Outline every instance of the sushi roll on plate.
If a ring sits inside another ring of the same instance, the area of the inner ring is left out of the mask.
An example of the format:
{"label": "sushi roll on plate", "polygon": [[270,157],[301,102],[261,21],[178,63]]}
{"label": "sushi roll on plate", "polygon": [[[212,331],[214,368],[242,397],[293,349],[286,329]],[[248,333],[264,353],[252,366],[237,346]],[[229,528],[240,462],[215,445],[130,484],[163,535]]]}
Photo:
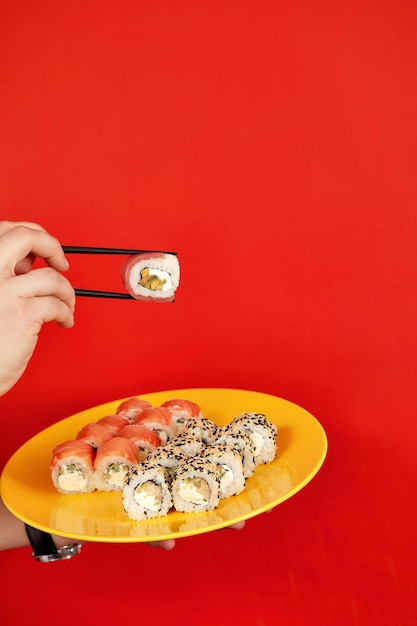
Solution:
{"label": "sushi roll on plate", "polygon": [[106,427],[110,431],[112,435],[117,435],[129,422],[126,418],[121,415],[110,415],[100,418],[97,423]]}
{"label": "sushi roll on plate", "polygon": [[141,398],[136,397],[132,397],[120,403],[116,410],[116,414],[125,417],[132,424],[134,420],[144,409],[152,407],[151,403]]}
{"label": "sushi roll on plate", "polygon": [[80,430],[76,436],[76,439],[83,441],[88,444],[93,448],[96,449],[103,443],[113,437],[112,432],[104,425],[97,422],[92,422],[87,424]]}
{"label": "sushi roll on plate", "polygon": [[176,445],[176,441],[175,439],[164,446],[159,448],[148,455],[147,460],[155,463],[165,468],[170,478],[178,465],[183,462],[184,462],[189,458],[189,454],[180,446]]}
{"label": "sushi roll on plate", "polygon": [[252,441],[254,449],[254,453],[255,465],[270,463],[276,457],[277,427],[269,421],[265,415],[258,413],[252,412],[250,413],[243,413],[233,419],[230,426],[232,430],[244,431],[248,434]]}
{"label": "sushi roll on plate", "polygon": [[171,399],[164,402],[161,406],[169,409],[172,414],[172,420],[175,426],[176,434],[180,433],[190,418],[199,418],[204,417],[200,408],[195,402],[184,399]]}
{"label": "sushi roll on plate", "polygon": [[94,462],[95,452],[93,448],[87,443],[81,440],[69,440],[56,446],[53,450],[52,459],[49,467],[53,484],[58,491],[64,494],[68,494],[91,493],[95,488]]}
{"label": "sushi roll on plate", "polygon": [[129,439],[123,437],[115,436],[100,446],[97,451],[94,463],[96,489],[100,491],[122,491],[125,477],[129,468],[138,463],[138,450],[136,445]]}
{"label": "sushi roll on plate", "polygon": [[237,447],[230,444],[215,444],[206,446],[203,451],[203,456],[216,465],[220,480],[220,497],[225,498],[233,495],[237,495],[242,492],[245,486],[244,468],[241,454]]}
{"label": "sushi roll on plate", "polygon": [[162,407],[151,407],[143,410],[135,419],[134,423],[139,424],[148,428],[155,430],[160,438],[162,445],[165,445],[167,441],[173,439],[175,435],[175,431],[173,426],[169,409]]}
{"label": "sushi roll on plate", "polygon": [[205,444],[204,443],[201,438],[200,433],[196,433],[188,434],[182,431],[182,433],[169,442],[164,448],[168,448],[169,449],[171,445],[175,450],[179,451],[187,457],[193,457],[200,454]]}
{"label": "sushi roll on plate", "polygon": [[129,424],[120,431],[119,436],[129,439],[137,446],[139,462],[145,460],[149,453],[154,452],[161,444],[161,440],[156,431],[140,424]]}
{"label": "sushi roll on plate", "polygon": [[150,461],[146,461],[130,468],[126,475],[122,492],[122,501],[124,509],[130,519],[137,521],[159,517],[166,515],[172,507],[172,499],[169,484],[169,478],[165,468],[158,464]]}
{"label": "sushi roll on plate", "polygon": [[173,502],[175,509],[180,512],[201,512],[214,510],[218,505],[220,498],[220,480],[216,465],[209,460],[202,457],[192,457],[187,461],[178,465],[174,472],[171,485]]}
{"label": "sushi roll on plate", "polygon": [[183,437],[193,437],[197,440],[201,440],[205,444],[210,444],[215,440],[218,429],[218,426],[210,419],[202,417],[203,418],[192,418],[187,421],[184,427],[178,436],[178,440]]}
{"label": "sushi roll on plate", "polygon": [[214,443],[215,445],[222,444],[227,444],[232,445],[238,449],[242,458],[244,473],[244,477],[248,478],[253,475],[255,468],[255,454],[253,442],[248,433],[244,429],[234,428],[229,424],[218,429]]}

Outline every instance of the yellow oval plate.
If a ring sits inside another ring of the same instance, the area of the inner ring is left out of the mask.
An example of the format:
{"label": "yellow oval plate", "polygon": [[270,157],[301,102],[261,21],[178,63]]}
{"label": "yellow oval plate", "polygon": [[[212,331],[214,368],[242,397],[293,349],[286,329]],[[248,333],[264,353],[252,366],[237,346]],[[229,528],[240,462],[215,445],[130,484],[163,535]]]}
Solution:
{"label": "yellow oval plate", "polygon": [[323,464],[327,451],[327,440],[325,432],[315,417],[297,405],[281,398],[253,391],[216,388],[200,388],[163,391],[139,396],[156,406],[168,399],[183,398],[196,402],[202,408],[203,414],[221,426],[228,423],[241,412],[262,412],[278,427],[277,456],[273,462],[256,467],[254,475],[247,480],[245,488],[241,494],[222,500],[214,511],[197,513],[181,513],[174,511],[161,518],[137,522],[131,521],[124,512],[120,493],[94,492],[90,494],[64,495],[57,492],[52,483],[48,467],[56,444],[75,437],[83,425],[114,413],[117,407],[125,398],[90,408],[65,419],[40,432],[18,449],[5,466],[1,479],[2,497],[5,504],[13,514],[24,522],[47,532],[84,541],[115,542],[143,542],[185,537],[219,529],[255,516],[271,509],[300,491],[315,475]]}

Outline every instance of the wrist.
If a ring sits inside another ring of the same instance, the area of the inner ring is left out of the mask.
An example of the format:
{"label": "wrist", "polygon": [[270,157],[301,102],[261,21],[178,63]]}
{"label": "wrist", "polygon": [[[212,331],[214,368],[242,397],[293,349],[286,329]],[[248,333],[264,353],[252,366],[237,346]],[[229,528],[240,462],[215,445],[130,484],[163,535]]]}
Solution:
{"label": "wrist", "polygon": [[52,537],[50,534],[25,524],[25,529],[30,543],[33,549],[32,556],[37,560],[41,562],[51,562],[61,560],[67,560],[72,558],[80,553],[82,545],[81,543],[70,543],[62,537]]}
{"label": "wrist", "polygon": [[54,545],[59,549],[70,544],[76,544],[81,546],[83,542],[79,541],[56,535],[51,535]]}

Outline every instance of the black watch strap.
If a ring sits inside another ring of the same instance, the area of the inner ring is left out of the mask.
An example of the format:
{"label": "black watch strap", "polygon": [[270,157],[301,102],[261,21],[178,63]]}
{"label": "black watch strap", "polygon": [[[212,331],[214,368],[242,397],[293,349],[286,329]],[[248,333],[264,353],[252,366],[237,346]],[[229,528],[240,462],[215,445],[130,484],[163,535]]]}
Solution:
{"label": "black watch strap", "polygon": [[69,544],[59,548],[56,547],[50,534],[25,524],[25,529],[33,550],[32,556],[37,560],[43,562],[49,562],[69,559],[79,554],[81,548],[81,544]]}

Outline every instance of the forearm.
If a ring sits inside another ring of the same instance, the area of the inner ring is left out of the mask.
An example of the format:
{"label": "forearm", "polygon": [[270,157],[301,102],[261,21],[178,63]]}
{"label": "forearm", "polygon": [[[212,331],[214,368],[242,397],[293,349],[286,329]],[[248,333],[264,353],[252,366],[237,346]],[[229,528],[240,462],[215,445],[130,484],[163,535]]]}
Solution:
{"label": "forearm", "polygon": [[10,512],[4,504],[2,500],[0,500],[0,550],[12,549],[30,545],[25,531],[24,524]]}
{"label": "forearm", "polygon": [[[2,550],[13,549],[27,546],[28,548],[30,544],[25,530],[24,523],[14,516],[7,508],[0,498],[0,551]],[[54,543],[58,548],[71,542],[68,538],[53,536]]]}

